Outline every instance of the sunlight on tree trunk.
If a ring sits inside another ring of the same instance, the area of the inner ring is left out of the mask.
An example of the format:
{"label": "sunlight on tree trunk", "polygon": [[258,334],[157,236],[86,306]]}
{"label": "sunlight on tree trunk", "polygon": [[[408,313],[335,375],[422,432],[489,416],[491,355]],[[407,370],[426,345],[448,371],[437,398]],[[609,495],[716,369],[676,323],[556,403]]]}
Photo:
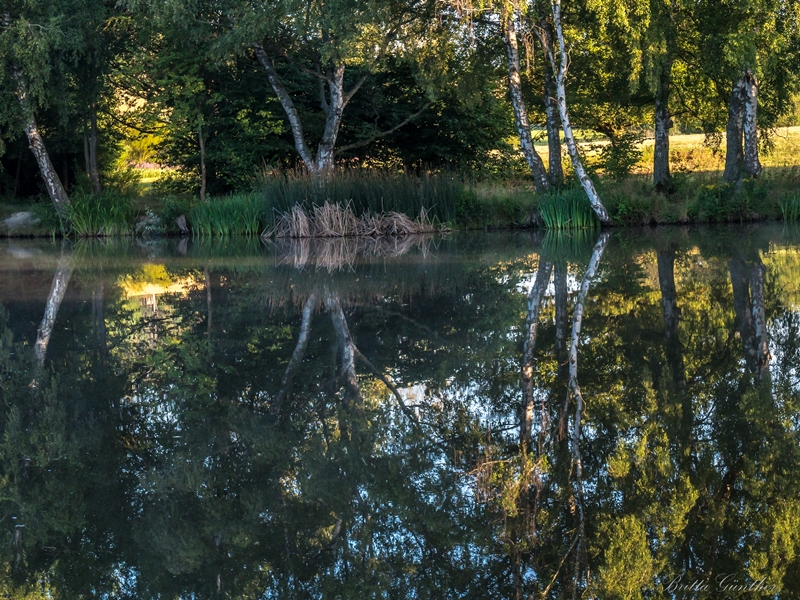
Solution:
{"label": "sunlight on tree trunk", "polygon": [[655,101],[655,134],[653,172],[653,183],[656,190],[662,193],[668,193],[672,187],[669,161],[670,145],[669,135],[672,123],[669,105],[670,86],[672,63],[671,57],[663,60],[659,76]]}
{"label": "sunlight on tree trunk", "polygon": [[728,119],[726,129],[726,157],[723,180],[730,184],[735,184],[741,179],[744,159],[743,154],[743,124],[744,120],[746,87],[744,79],[739,79],[733,82],[728,109]]}
{"label": "sunlight on tree trunk", "polygon": [[745,101],[745,106],[743,128],[744,158],[744,170],[750,177],[757,178],[763,169],[759,161],[757,125],[758,84],[753,74],[748,70],[744,79]]}

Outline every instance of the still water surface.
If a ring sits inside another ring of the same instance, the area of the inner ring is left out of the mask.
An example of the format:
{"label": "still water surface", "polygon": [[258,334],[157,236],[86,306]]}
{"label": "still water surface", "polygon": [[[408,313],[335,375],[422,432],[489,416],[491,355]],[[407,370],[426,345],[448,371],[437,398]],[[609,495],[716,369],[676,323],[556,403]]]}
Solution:
{"label": "still water surface", "polygon": [[239,240],[209,243],[187,240],[64,243],[4,241],[0,245],[0,529],[0,590],[6,598],[441,598],[682,597],[689,585],[711,597],[731,597],[735,586],[749,586],[748,597],[798,597],[800,581],[800,233],[771,225],[709,229],[620,231],[569,238],[524,234],[459,235],[388,242],[302,242],[273,246]]}

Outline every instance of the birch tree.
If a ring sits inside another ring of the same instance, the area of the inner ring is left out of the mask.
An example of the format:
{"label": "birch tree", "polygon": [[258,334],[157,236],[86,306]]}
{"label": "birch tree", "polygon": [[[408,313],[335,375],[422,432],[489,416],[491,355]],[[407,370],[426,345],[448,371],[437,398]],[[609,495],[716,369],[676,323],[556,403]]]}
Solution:
{"label": "birch tree", "polygon": [[[253,3],[242,0],[197,3],[190,6],[178,0],[159,2],[147,0],[129,0],[128,5],[157,17],[163,27],[185,27],[189,35],[196,26],[211,28],[213,49],[222,60],[236,54],[251,56],[262,69],[286,116],[297,153],[309,173],[317,175],[332,171],[336,154],[347,149],[364,146],[395,131],[418,116],[427,105],[422,98],[419,110],[384,131],[376,131],[368,138],[341,148],[337,144],[345,108],[370,75],[379,70],[390,56],[409,58],[425,55],[425,60],[435,62],[438,41],[425,36],[438,28],[431,0],[382,0],[375,2],[364,0],[271,0]],[[305,89],[291,89],[287,83],[286,72],[304,74],[309,83]],[[298,102],[315,98],[320,113],[318,117],[307,118]],[[318,121],[321,125],[316,148],[311,135]]]}
{"label": "birch tree", "polygon": [[70,204],[67,193],[53,165],[36,118],[36,112],[49,104],[52,100],[49,87],[52,73],[51,54],[75,41],[62,28],[64,14],[59,10],[65,7],[60,3],[35,3],[5,2],[0,6],[2,26],[0,33],[0,80],[5,92],[1,114],[4,122],[12,127],[19,126],[25,133],[31,151],[35,158],[46,190],[58,214],[66,218]]}
{"label": "birch tree", "polygon": [[565,40],[562,22],[561,0],[553,0],[551,4],[552,15],[557,44],[557,49],[549,49],[548,58],[554,74],[557,95],[556,100],[558,107],[567,148],[576,176],[584,190],[595,213],[601,222],[606,223],[610,220],[609,215],[600,198],[592,181],[586,171],[578,152],[570,121],[566,97],[566,80],[569,64],[569,58]]}

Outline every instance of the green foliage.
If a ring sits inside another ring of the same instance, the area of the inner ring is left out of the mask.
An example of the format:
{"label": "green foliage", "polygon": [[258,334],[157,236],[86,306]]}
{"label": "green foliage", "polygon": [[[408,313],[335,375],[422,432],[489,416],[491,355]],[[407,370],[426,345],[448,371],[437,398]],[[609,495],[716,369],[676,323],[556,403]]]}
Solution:
{"label": "green foliage", "polygon": [[658,200],[649,194],[643,195],[626,193],[623,191],[611,191],[604,198],[608,210],[613,222],[620,225],[637,225],[648,224],[654,217],[653,204]]}
{"label": "green foliage", "polygon": [[117,235],[129,235],[133,233],[136,214],[129,198],[119,196],[111,192],[105,192],[98,195],[82,193],[73,195],[68,213],[68,223],[71,232],[80,237],[110,236]]}
{"label": "green foliage", "polygon": [[600,164],[605,174],[614,181],[620,181],[628,177],[635,166],[640,162],[642,155],[642,143],[645,137],[643,132],[639,130],[627,131],[612,139],[610,143],[602,147],[600,153]]}
{"label": "green foliage", "polygon": [[546,228],[551,229],[590,229],[599,227],[599,222],[585,194],[581,188],[567,188],[542,196],[538,201],[539,214]]}

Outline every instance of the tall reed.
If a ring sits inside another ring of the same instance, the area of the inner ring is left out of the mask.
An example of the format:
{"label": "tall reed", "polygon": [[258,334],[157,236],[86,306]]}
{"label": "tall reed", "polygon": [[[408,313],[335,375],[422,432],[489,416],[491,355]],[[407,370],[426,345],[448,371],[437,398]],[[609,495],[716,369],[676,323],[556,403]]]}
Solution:
{"label": "tall reed", "polygon": [[266,228],[267,224],[264,201],[256,194],[252,193],[211,199],[197,204],[190,211],[189,219],[193,231],[196,235],[205,236],[258,235]]}
{"label": "tall reed", "polygon": [[783,196],[779,202],[779,205],[782,217],[784,221],[797,221],[800,217],[800,192],[796,192],[792,193],[788,193]]}
{"label": "tall reed", "polygon": [[321,177],[311,177],[300,171],[283,172],[267,168],[257,176],[255,191],[264,199],[267,213],[278,214],[289,212],[297,205],[308,211],[327,202],[350,207],[356,217],[366,213],[375,214],[394,212],[417,216],[424,209],[430,218],[443,222],[455,222],[458,202],[465,193],[467,187],[460,179],[446,174],[417,176],[403,173],[394,173],[386,171],[340,170]]}
{"label": "tall reed", "polygon": [[133,234],[135,214],[129,199],[106,192],[95,195],[79,193],[72,196],[70,205],[67,212],[67,219],[70,232],[80,237],[110,236],[115,235],[121,236]]}
{"label": "tall reed", "polygon": [[599,222],[584,193],[580,188],[567,188],[542,196],[538,203],[539,214],[547,229],[592,229],[599,226]]}

